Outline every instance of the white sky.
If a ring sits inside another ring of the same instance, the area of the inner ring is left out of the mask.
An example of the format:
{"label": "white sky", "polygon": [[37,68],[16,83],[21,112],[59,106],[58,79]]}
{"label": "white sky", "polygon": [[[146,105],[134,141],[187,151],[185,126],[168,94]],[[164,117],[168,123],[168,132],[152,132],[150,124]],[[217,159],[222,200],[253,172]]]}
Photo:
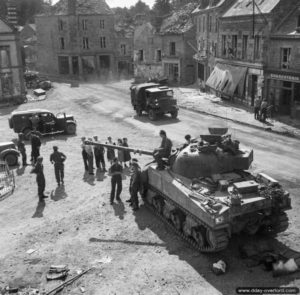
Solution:
{"label": "white sky", "polygon": [[[111,8],[116,7],[129,7],[133,5],[135,5],[136,2],[138,2],[138,0],[106,0],[106,2]],[[150,6],[150,9],[156,0],[141,0],[145,3]],[[52,3],[54,4],[60,0],[53,0]]]}

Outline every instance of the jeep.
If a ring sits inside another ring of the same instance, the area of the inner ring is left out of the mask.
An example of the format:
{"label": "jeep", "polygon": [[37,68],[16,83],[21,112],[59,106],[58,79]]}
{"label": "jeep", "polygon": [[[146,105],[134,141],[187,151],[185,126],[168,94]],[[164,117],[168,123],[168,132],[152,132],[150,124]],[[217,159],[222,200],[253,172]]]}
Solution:
{"label": "jeep", "polygon": [[[42,135],[55,134],[66,133],[64,134],[72,135],[76,133],[76,121],[72,115],[67,115],[61,112],[55,115],[49,111],[42,109],[31,109],[33,110],[20,111],[16,111],[11,113],[9,120],[9,127],[17,133],[23,133],[25,139],[29,139],[31,132],[35,129]],[[33,125],[33,117],[38,117],[38,123],[36,129]]]}

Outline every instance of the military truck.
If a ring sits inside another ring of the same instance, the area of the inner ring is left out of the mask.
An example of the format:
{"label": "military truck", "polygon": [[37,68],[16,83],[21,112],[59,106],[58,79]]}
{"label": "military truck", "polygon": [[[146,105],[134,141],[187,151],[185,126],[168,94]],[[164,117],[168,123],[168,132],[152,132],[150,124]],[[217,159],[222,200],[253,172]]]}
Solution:
{"label": "military truck", "polygon": [[[226,248],[233,234],[245,233],[253,235],[259,232],[266,234],[277,234],[284,231],[288,228],[288,217],[285,211],[291,209],[291,200],[288,192],[282,187],[278,181],[264,173],[254,175],[248,171],[253,160],[253,150],[246,148],[242,148],[237,140],[233,140],[229,134],[220,134],[216,128],[211,128],[211,134],[203,135],[188,146],[173,153],[169,159],[165,159],[167,166],[166,170],[157,170],[155,164],[148,165],[142,173],[144,187],[142,196],[146,205],[153,210],[181,236],[201,252],[217,252]],[[152,155],[151,151],[138,150],[140,154]],[[88,144],[108,146],[94,142],[86,142]],[[109,146],[116,149],[128,149],[123,147]]]}
{"label": "military truck", "polygon": [[29,138],[30,134],[34,128],[32,121],[33,116],[37,116],[39,120],[37,130],[41,135],[55,134],[59,134],[64,133],[70,135],[76,134],[76,129],[77,123],[72,115],[68,115],[62,112],[55,115],[49,111],[44,109],[30,109],[32,110],[20,111],[15,111],[11,113],[9,120],[9,127],[17,133],[23,133],[25,140]]}
{"label": "military truck", "polygon": [[177,118],[178,114],[178,108],[176,99],[174,99],[173,94],[173,90],[167,86],[162,86],[156,83],[145,83],[143,84],[135,85],[130,88],[131,92],[131,103],[133,107],[136,112],[137,116],[142,116],[143,112],[147,113],[150,120],[152,121],[156,120],[160,116],[166,114],[170,114],[173,119]]}

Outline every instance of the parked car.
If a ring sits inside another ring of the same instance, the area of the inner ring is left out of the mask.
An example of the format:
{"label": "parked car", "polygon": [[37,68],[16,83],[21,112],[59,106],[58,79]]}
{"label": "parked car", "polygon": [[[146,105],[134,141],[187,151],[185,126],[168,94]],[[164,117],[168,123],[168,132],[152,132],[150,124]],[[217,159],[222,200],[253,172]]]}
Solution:
{"label": "parked car", "polygon": [[52,85],[50,80],[45,77],[39,76],[38,72],[30,71],[26,71],[24,74],[25,84],[26,82],[26,87],[29,89],[35,89],[40,88],[44,90],[48,90],[51,89]]}
{"label": "parked car", "polygon": [[173,96],[173,90],[166,86],[162,86],[156,83],[142,83],[144,84],[134,85],[130,87],[131,93],[131,101],[132,105],[136,112],[138,116],[141,116],[144,111],[148,114],[150,120],[156,120],[157,117],[164,114],[171,114],[172,118],[177,118],[178,112],[177,100]]}
{"label": "parked car", "polygon": [[72,115],[66,115],[65,113],[61,112],[55,115],[48,110],[40,109],[31,109],[33,110],[20,111],[16,111],[11,113],[9,120],[9,127],[17,133],[23,133],[26,140],[28,139],[31,133],[34,128],[32,120],[33,117],[38,117],[38,122],[36,130],[40,132],[43,135],[52,134],[57,134],[64,133],[70,135],[75,134],[77,125],[75,120]]}
{"label": "parked car", "polygon": [[14,166],[18,164],[18,158],[20,154],[17,148],[13,142],[2,142],[4,143],[0,143],[0,160],[2,160],[6,161],[7,165],[12,166]]}

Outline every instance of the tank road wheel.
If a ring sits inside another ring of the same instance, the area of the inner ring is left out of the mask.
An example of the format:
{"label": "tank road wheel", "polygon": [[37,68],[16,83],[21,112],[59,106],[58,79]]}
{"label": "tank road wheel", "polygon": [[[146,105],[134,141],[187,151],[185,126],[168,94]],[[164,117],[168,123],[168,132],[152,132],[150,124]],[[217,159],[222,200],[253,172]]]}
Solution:
{"label": "tank road wheel", "polygon": [[136,107],[136,114],[138,117],[142,116],[142,111],[140,107]]}
{"label": "tank road wheel", "polygon": [[171,117],[174,119],[176,119],[178,115],[178,110],[173,111],[171,113]]}
{"label": "tank road wheel", "polygon": [[158,196],[154,197],[153,196],[152,203],[152,204],[158,213],[162,215],[163,213],[163,211],[165,203],[162,197]]}
{"label": "tank road wheel", "polygon": [[66,133],[69,135],[74,135],[76,132],[76,125],[73,123],[68,123],[66,127]]}
{"label": "tank road wheel", "polygon": [[181,211],[178,209],[176,209],[171,211],[171,220],[173,224],[177,230],[182,231],[184,222],[186,218],[185,214]]}
{"label": "tank road wheel", "polygon": [[225,230],[219,230],[215,231],[208,229],[207,228],[206,237],[207,241],[212,251],[219,251],[225,249],[227,246],[229,241],[227,233]]}
{"label": "tank road wheel", "polygon": [[195,241],[200,247],[204,247],[206,244],[206,229],[202,226],[192,227],[191,235],[192,237]]}
{"label": "tank road wheel", "polygon": [[269,225],[263,226],[262,227],[260,231],[262,234],[266,234],[275,235],[278,233],[283,232],[288,228],[289,224],[289,222],[287,214],[285,212],[281,212],[277,214],[272,216],[271,216]]}
{"label": "tank road wheel", "polygon": [[150,109],[148,114],[149,118],[151,121],[155,121],[157,117],[157,116],[154,110],[152,109]]}

